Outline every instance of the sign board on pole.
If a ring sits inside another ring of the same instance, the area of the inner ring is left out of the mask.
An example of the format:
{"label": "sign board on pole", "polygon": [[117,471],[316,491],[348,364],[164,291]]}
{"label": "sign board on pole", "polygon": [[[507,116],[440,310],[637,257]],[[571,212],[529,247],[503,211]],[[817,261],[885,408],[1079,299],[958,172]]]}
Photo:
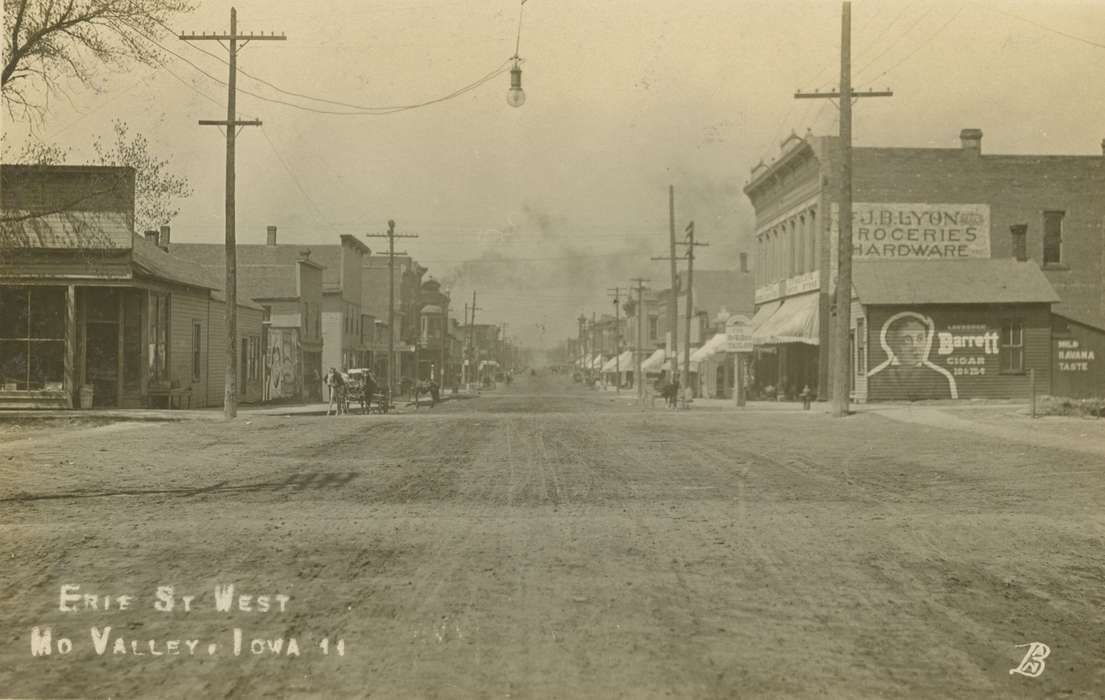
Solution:
{"label": "sign board on pole", "polygon": [[726,341],[725,351],[729,352],[748,353],[753,351],[752,329],[749,323],[743,323],[726,325]]}

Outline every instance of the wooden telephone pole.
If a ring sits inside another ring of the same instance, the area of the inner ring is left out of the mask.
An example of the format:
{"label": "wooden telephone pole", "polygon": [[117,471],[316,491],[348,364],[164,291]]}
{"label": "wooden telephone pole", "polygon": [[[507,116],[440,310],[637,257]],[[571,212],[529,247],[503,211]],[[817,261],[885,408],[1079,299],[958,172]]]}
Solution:
{"label": "wooden telephone pole", "polygon": [[469,368],[468,375],[470,384],[474,383],[478,386],[479,384],[477,340],[475,325],[476,310],[484,310],[476,305],[476,292],[473,291],[471,310],[471,320],[468,331],[469,339],[468,345],[470,356]]}
{"label": "wooden telephone pole", "polygon": [[[225,225],[225,262],[226,272],[225,289],[226,323],[224,405],[224,416],[228,419],[236,418],[238,398],[237,386],[238,382],[236,263],[235,202],[235,151],[237,128],[247,126],[261,126],[261,120],[238,120],[236,116],[236,59],[239,48],[243,48],[249,41],[274,40],[287,40],[284,34],[241,34],[237,33],[236,9],[232,7],[230,13],[230,34],[180,34],[178,38],[185,41],[226,41],[229,58],[227,120],[199,120],[200,125],[225,127],[226,144]],[[239,47],[239,40],[244,43]]]}
{"label": "wooden telephone pole", "polygon": [[705,242],[696,242],[695,237],[695,229],[694,224],[692,220],[685,229],[685,240],[679,244],[687,247],[686,256],[688,264],[688,275],[687,282],[685,322],[686,326],[686,336],[684,344],[684,381],[682,385],[683,392],[685,397],[690,384],[690,361],[691,323],[694,315],[693,306],[693,287],[694,251],[695,246],[704,247],[709,245]]}
{"label": "wooden telephone pole", "polygon": [[850,338],[852,275],[852,199],[853,195],[852,120],[852,104],[854,99],[865,97],[892,97],[891,90],[858,92],[851,89],[851,2],[842,2],[842,17],[840,69],[840,90],[833,92],[795,92],[795,99],[839,99],[841,159],[842,167],[838,207],[838,268],[835,292],[836,319],[831,340],[830,366],[832,414],[837,417],[849,415],[849,384],[851,368]]}
{"label": "wooden telephone pole", "polygon": [[389,298],[388,321],[388,330],[387,373],[387,399],[390,403],[395,382],[395,365],[394,361],[395,345],[395,334],[394,321],[395,317],[394,294],[395,289],[394,282],[394,259],[396,255],[406,255],[406,252],[395,253],[393,241],[397,238],[418,238],[418,235],[406,234],[395,234],[395,220],[388,220],[388,232],[384,234],[366,234],[365,238],[388,238]]}
{"label": "wooden telephone pole", "polygon": [[674,194],[674,186],[669,184],[669,253],[671,280],[671,301],[669,305],[669,327],[671,335],[671,379],[674,380],[678,374],[678,364],[677,360],[678,352],[677,335],[678,313],[677,304],[679,281],[676,266],[675,229]]}
{"label": "wooden telephone pole", "polygon": [[[678,379],[680,388],[684,389],[689,382],[690,374],[690,339],[691,319],[693,315],[693,293],[691,287],[693,283],[693,270],[694,248],[708,246],[708,243],[694,241],[694,224],[692,220],[685,229],[686,239],[677,245],[687,246],[687,252],[681,256],[653,257],[652,260],[670,260],[674,269],[676,261],[686,258],[688,265],[688,281],[685,327],[686,335],[684,346],[684,360],[683,377],[679,378],[677,358],[673,351],[673,379]],[[671,307],[675,307],[678,300],[678,279],[676,275],[671,303]],[[672,342],[673,348],[677,347],[677,330],[673,325],[672,336]]]}
{"label": "wooden telephone pole", "polygon": [[620,321],[620,299],[622,291],[628,291],[618,287],[607,290],[608,294],[612,294],[612,298],[615,309],[615,345],[614,349],[615,357],[615,364],[616,382],[615,380],[616,393],[620,393],[621,378],[620,373],[620,350],[621,344]]}
{"label": "wooden telephone pole", "polygon": [[636,283],[637,296],[636,315],[637,322],[636,327],[635,368],[634,380],[636,385],[639,402],[643,404],[644,398],[644,379],[642,375],[642,365],[643,337],[642,326],[644,309],[643,300],[644,283],[650,280],[637,277],[630,280]]}

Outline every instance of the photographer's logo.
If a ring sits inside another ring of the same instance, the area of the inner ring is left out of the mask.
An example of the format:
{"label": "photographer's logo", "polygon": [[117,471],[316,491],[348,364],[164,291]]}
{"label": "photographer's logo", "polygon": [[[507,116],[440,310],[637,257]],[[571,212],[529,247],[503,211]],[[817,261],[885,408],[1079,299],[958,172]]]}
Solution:
{"label": "photographer's logo", "polygon": [[1010,674],[1019,674],[1030,677],[1039,677],[1043,672],[1045,668],[1045,664],[1044,659],[1048,657],[1051,650],[1047,645],[1039,642],[1032,642],[1028,644],[1015,645],[1019,648],[1027,648],[1028,650],[1017,667],[1009,671]]}

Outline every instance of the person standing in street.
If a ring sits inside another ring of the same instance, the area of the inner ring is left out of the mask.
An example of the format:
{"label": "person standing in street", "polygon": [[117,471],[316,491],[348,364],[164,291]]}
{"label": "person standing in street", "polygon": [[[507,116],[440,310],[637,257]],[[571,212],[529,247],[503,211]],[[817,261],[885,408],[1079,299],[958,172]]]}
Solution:
{"label": "person standing in street", "polygon": [[331,367],[328,373],[326,382],[329,389],[329,402],[326,416],[331,415],[331,409],[335,409],[335,415],[340,415],[343,411],[344,395],[344,388],[345,382],[341,375],[335,368]]}

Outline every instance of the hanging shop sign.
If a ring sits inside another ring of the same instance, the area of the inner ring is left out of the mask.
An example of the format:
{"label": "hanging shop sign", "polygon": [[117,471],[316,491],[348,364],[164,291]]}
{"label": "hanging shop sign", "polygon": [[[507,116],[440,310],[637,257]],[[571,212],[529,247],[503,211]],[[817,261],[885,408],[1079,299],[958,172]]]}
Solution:
{"label": "hanging shop sign", "polygon": [[738,323],[726,325],[726,339],[725,352],[734,352],[749,353],[753,351],[752,326],[748,323]]}

